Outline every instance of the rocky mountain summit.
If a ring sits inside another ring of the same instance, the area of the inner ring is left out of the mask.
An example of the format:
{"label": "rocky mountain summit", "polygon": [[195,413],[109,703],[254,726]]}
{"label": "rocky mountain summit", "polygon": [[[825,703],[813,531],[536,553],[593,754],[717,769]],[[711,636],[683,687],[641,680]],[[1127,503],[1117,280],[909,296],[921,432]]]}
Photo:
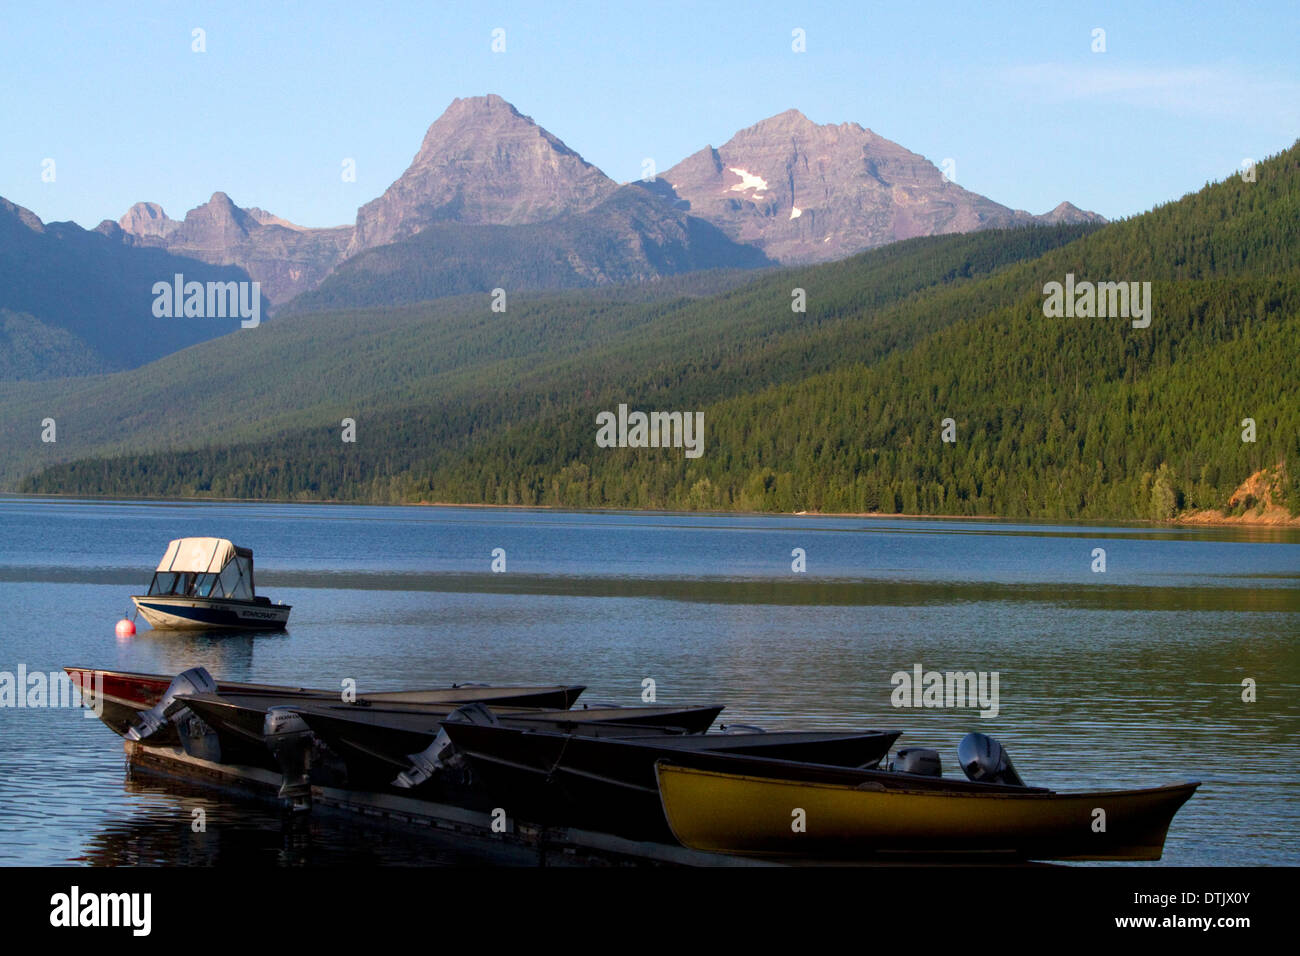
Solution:
{"label": "rocky mountain summit", "polygon": [[112,234],[114,225],[124,233],[123,241],[131,245],[162,248],[174,255],[186,256],[216,265],[236,265],[261,284],[262,294],[273,304],[280,305],[304,291],[315,288],[342,259],[353,230],[348,226],[314,230],[298,226],[256,207],[245,209],[238,206],[223,192],[215,192],[209,201],[189,211],[182,222],[170,219],[158,203],[136,203],[116,224],[105,222],[99,231]]}
{"label": "rocky mountain summit", "polygon": [[497,95],[455,100],[429,128],[411,165],[380,197],[360,208],[348,254],[414,235],[429,224],[451,222],[469,224],[516,225],[540,222],[565,214],[586,211],[610,195],[618,185],[551,134]]}
{"label": "rocky mountain summit", "polygon": [[938,167],[921,156],[855,123],[817,125],[797,110],[788,110],[739,132],[720,148],[705,147],[662,174],[677,195],[690,202],[690,212],[713,223],[735,240],[757,246],[770,257],[785,263],[833,260],[890,242],[920,236],[1040,223],[1104,221],[1065,202],[1043,217],[1013,210],[949,181]]}

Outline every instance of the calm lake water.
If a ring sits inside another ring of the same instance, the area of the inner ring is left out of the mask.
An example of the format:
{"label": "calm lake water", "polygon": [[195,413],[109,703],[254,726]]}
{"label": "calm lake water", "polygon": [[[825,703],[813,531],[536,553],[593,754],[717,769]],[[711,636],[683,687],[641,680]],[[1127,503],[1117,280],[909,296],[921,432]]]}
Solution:
{"label": "calm lake water", "polygon": [[[66,665],[170,673],[201,663],[218,678],[325,686],[353,677],[362,692],[472,680],[500,683],[586,683],[585,702],[639,703],[643,679],[654,679],[659,703],[726,703],[722,719],[772,729],[899,728],[903,743],[935,747],[954,775],[956,742],[970,729],[991,733],[1005,743],[1026,782],[1056,788],[1131,787],[1199,778],[1204,786],[1173,821],[1164,864],[1300,864],[1300,652],[1300,536],[1292,532],[1068,526],[963,521],[520,511],[437,508],[56,501],[0,497],[0,671],[56,671]],[[127,774],[120,738],[78,709],[2,709],[0,713],[0,864],[459,862],[458,850],[329,819],[286,828],[276,813],[202,789]],[[287,634],[162,634],[140,622],[137,636],[118,640],[113,627],[148,580],[169,539],[195,535],[225,536],[255,551],[259,593],[295,606]],[[975,709],[899,709],[891,705],[892,674],[923,669],[998,672],[999,713],[983,720]],[[191,833],[191,810],[207,811],[208,833]],[[1242,681],[1256,681],[1258,701],[1242,702]],[[793,549],[806,554],[806,573],[792,572]],[[496,548],[505,549],[505,573],[490,570]],[[1095,548],[1105,549],[1106,571],[1093,572]]]}

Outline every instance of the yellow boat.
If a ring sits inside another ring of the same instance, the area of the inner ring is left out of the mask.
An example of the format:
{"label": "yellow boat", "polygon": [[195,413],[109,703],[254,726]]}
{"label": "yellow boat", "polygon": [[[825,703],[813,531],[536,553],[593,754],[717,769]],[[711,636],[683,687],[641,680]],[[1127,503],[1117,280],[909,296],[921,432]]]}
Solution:
{"label": "yellow boat", "polygon": [[877,771],[840,770],[785,762],[737,758],[736,771],[719,769],[717,758],[706,769],[661,759],[656,766],[662,805],[673,834],[683,845],[696,849],[749,856],[863,861],[900,856],[953,857],[996,856],[1019,859],[1136,861],[1160,859],[1167,831],[1175,812],[1191,797],[1200,782],[1145,789],[1069,793]]}

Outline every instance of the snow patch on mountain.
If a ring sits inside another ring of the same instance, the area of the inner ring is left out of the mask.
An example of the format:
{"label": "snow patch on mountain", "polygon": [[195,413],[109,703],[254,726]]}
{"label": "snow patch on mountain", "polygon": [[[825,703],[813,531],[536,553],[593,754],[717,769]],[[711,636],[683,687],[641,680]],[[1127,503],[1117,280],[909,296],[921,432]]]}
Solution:
{"label": "snow patch on mountain", "polygon": [[759,198],[758,193],[768,190],[768,184],[763,178],[738,167],[729,167],[730,171],[736,174],[741,178],[741,182],[732,186],[731,191],[745,192],[749,190],[755,190],[755,199]]}

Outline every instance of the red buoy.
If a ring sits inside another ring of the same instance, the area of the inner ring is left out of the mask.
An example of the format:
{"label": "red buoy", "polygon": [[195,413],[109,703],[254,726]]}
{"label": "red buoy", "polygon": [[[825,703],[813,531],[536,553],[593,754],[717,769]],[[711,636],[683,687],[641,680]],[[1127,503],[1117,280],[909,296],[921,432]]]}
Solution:
{"label": "red buoy", "polygon": [[135,626],[131,620],[124,618],[117,622],[115,630],[118,637],[126,637],[133,636],[136,632]]}

